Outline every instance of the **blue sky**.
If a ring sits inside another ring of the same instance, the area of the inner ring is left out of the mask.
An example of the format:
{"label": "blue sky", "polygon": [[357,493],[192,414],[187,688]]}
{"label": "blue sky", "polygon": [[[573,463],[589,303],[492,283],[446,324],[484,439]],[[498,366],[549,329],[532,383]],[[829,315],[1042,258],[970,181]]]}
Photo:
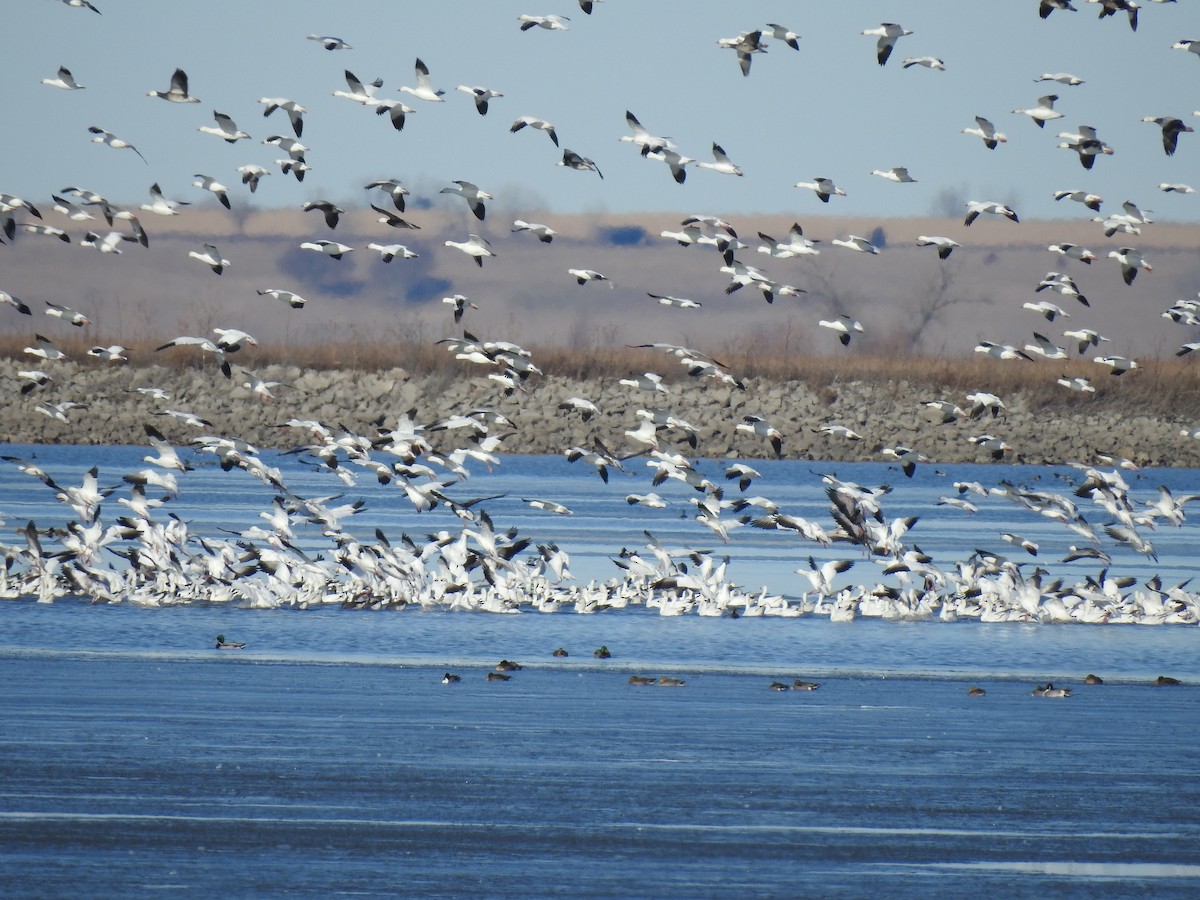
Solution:
{"label": "blue sky", "polygon": [[[298,0],[94,0],[102,16],[52,0],[6,0],[0,7],[6,136],[0,144],[0,190],[44,204],[65,185],[84,186],[122,203],[145,203],[147,187],[156,180],[170,197],[203,202],[208,196],[191,185],[195,172],[215,176],[247,198],[234,169],[249,162],[274,169],[253,199],[260,207],[289,207],[317,197],[361,203],[367,180],[398,177],[418,196],[431,196],[452,179],[473,180],[511,208],[571,212],[702,212],[922,216],[941,211],[949,197],[1006,200],[1026,219],[1091,215],[1078,205],[1051,199],[1055,189],[1083,189],[1104,195],[1109,210],[1131,199],[1163,221],[1200,221],[1200,195],[1163,194],[1159,182],[1200,182],[1200,134],[1183,134],[1175,158],[1163,154],[1159,129],[1140,118],[1173,114],[1200,128],[1200,58],[1170,46],[1182,38],[1200,38],[1200,21],[1193,0],[1144,4],[1136,34],[1123,16],[1099,20],[1096,5],[1077,0],[1078,11],[1037,18],[1037,0],[794,3],[607,0],[586,17],[574,2],[352,0],[339,4]],[[672,136],[686,155],[706,160],[715,140],[746,173],[742,179],[692,168],[684,185],[621,141],[629,108],[652,133]],[[271,134],[291,134],[283,113],[262,118],[261,96],[288,96],[310,108],[303,138],[312,170],[303,185],[280,173],[272,162],[285,154],[258,141]],[[330,95],[345,86],[342,70],[385,82],[380,93],[418,108],[400,134],[364,107]],[[715,42],[768,22],[779,22],[802,35],[798,52],[773,39],[744,78],[733,54]],[[527,113],[555,122],[562,145],[594,159],[606,177],[555,167],[561,154],[541,132],[508,133],[513,120]],[[1092,124],[1116,151],[1087,172],[1054,135]],[[859,34],[885,20],[911,28],[885,67],[875,64],[875,39]],[[423,103],[396,90],[413,83],[415,57],[424,59],[447,102]],[[197,131],[216,109],[229,115],[255,139],[231,145]],[[1011,111],[1053,91],[1065,116],[1042,129]],[[199,104],[176,105],[145,95],[166,88],[176,66],[186,69]],[[960,131],[978,114],[991,118],[1010,141],[993,152]],[[792,184],[827,175],[849,194],[826,207]],[[136,145],[149,161],[90,142],[87,126],[99,125]],[[518,30],[519,13],[569,15],[570,31]],[[503,92],[483,118],[457,84],[482,85]],[[66,65],[87,89],[68,93],[39,83]],[[893,184],[867,173],[907,165],[917,184]],[[329,52],[305,37],[311,32],[343,37],[354,49]],[[905,56],[940,56],[947,71],[900,67]],[[1087,80],[1077,87],[1033,81],[1042,73],[1063,71]]]}

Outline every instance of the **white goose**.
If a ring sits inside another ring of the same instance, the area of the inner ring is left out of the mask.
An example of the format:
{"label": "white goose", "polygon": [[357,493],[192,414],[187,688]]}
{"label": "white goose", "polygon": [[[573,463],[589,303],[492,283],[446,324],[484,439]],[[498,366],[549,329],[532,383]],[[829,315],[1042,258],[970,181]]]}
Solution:
{"label": "white goose", "polygon": [[1043,128],[1046,121],[1061,118],[1063,114],[1053,109],[1054,103],[1060,98],[1055,93],[1038,98],[1037,105],[1027,109],[1018,108],[1011,111],[1015,114],[1021,114],[1029,116],[1039,128]]}
{"label": "white goose", "polygon": [[518,17],[520,31],[527,31],[535,27],[539,27],[548,30],[569,30],[569,18],[561,15],[533,15],[523,14]]}
{"label": "white goose", "polygon": [[394,258],[398,257],[403,260],[407,259],[418,258],[418,254],[405,246],[398,243],[386,245],[382,245],[377,243],[368,243],[367,249],[375,250],[381,254],[382,261],[389,264]]}
{"label": "white goose", "polygon": [[164,196],[157,182],[150,186],[149,192],[152,203],[139,205],[141,210],[164,216],[179,215],[178,207],[189,205],[186,201],[169,200]]}
{"label": "white goose", "polygon": [[59,67],[56,78],[47,78],[41,79],[41,83],[53,87],[64,90],[76,90],[83,89],[87,86],[78,83],[73,76],[69,69],[65,67]]}
{"label": "white goose", "polygon": [[855,251],[878,255],[880,252],[879,248],[866,239],[855,235],[850,235],[845,239],[836,239],[831,240],[831,244]]}
{"label": "white goose", "polygon": [[94,135],[91,142],[102,143],[115,149],[130,149],[146,162],[148,163],[145,158],[135,146],[111,133],[97,126],[89,126],[88,131]]}
{"label": "white goose", "polygon": [[299,246],[300,249],[305,249],[323,253],[335,259],[340,260],[344,254],[353,251],[353,247],[336,241],[326,240],[319,240],[315,241],[308,241],[302,242]]}
{"label": "white goose", "polygon": [[919,235],[916,240],[917,246],[933,246],[937,248],[937,252],[940,259],[946,260],[956,247],[962,246],[959,243],[947,237],[941,236],[936,236]]}
{"label": "white goose", "polygon": [[526,115],[520,117],[515,121],[510,128],[510,133],[515,133],[526,127],[544,131],[552,141],[556,147],[560,145],[555,128],[553,124],[545,120],[531,116]]}
{"label": "white goose", "polygon": [[828,203],[831,196],[846,196],[845,191],[839,188],[833,183],[831,179],[824,177],[819,177],[811,182],[799,182],[793,185],[793,187],[807,189],[814,191],[822,202]]}
{"label": "white goose", "polygon": [[882,23],[879,27],[865,30],[860,33],[865,36],[877,36],[877,61],[880,66],[886,64],[899,38],[905,36],[913,34],[913,32],[895,23]]}
{"label": "white goose", "polygon": [[548,226],[540,223],[527,222],[520,219],[515,219],[510,233],[528,232],[537,237],[540,242],[547,243],[551,243],[557,232]]}
{"label": "white goose", "polygon": [[304,307],[306,302],[305,298],[289,290],[272,288],[267,289],[257,289],[256,293],[260,296],[268,296],[285,303],[293,309],[299,309]]}
{"label": "white goose", "polygon": [[353,49],[351,45],[338,37],[313,34],[308,34],[307,39],[320,43],[324,49],[331,51],[336,50],[349,49]]}
{"label": "white goose", "polygon": [[263,117],[269,116],[278,109],[282,109],[287,113],[297,139],[302,136],[304,122],[303,115],[309,111],[295,101],[287,98],[271,98],[263,97],[257,101],[265,107]]}
{"label": "white goose", "polygon": [[886,170],[874,169],[870,174],[876,176],[898,183],[915,183],[917,180],[911,177],[906,167],[894,167]]}
{"label": "white goose", "polygon": [[864,332],[862,324],[849,315],[839,313],[834,320],[819,320],[819,326],[830,329],[838,333],[838,338],[843,346],[849,346],[853,334]]}
{"label": "white goose", "polygon": [[207,243],[203,245],[202,251],[189,251],[188,256],[206,264],[210,266],[215,273],[219,275],[223,273],[225,267],[230,266],[230,260],[221,257],[220,253],[215,245]]}
{"label": "white goose", "polygon": [[213,115],[216,126],[200,126],[197,130],[220,138],[231,144],[243,139],[250,139],[250,134],[239,129],[233,119],[227,115],[214,110]]}
{"label": "white goose", "polygon": [[465,200],[476,218],[481,221],[485,218],[486,209],[483,201],[494,199],[493,195],[480,189],[472,182],[461,180],[455,180],[452,186],[442,188],[440,192],[459,195]]}
{"label": "white goose", "polygon": [[419,99],[429,102],[444,102],[444,91],[432,87],[429,75],[429,69],[421,59],[417,58],[415,62],[415,78],[417,83],[417,87],[402,86],[397,89],[402,92],[407,93]]}
{"label": "white goose", "polygon": [[210,176],[199,174],[192,176],[198,180],[193,182],[193,186],[206,190],[214,194],[222,205],[227,209],[231,209],[231,204],[228,195],[229,188]]}
{"label": "white goose", "polygon": [[970,226],[982,213],[986,213],[1004,216],[1014,222],[1020,222],[1016,212],[1004,204],[992,201],[972,201],[967,201],[968,212],[964,221],[964,226]]}
{"label": "white goose", "polygon": [[175,103],[200,103],[199,99],[190,95],[188,91],[188,77],[182,68],[176,68],[172,74],[170,86],[167,91],[153,91],[147,92],[147,96],[156,97]]}
{"label": "white goose", "polygon": [[1058,244],[1052,244],[1048,246],[1048,250],[1090,265],[1092,261],[1098,258],[1093,252],[1086,248],[1070,243],[1063,242]]}
{"label": "white goose", "polygon": [[994,124],[989,120],[980,116],[974,116],[978,127],[962,129],[962,133],[976,136],[982,139],[986,147],[993,150],[1001,143],[1008,142],[1005,134],[996,131]]}
{"label": "white goose", "polygon": [[470,234],[467,241],[459,241],[445,240],[444,245],[457,249],[474,258],[477,266],[483,267],[483,257],[492,257],[496,255],[490,248],[490,244],[477,234]]}
{"label": "white goose", "polygon": [[478,113],[482,116],[487,114],[489,107],[489,102],[491,99],[504,96],[502,93],[485,87],[463,85],[461,84],[456,86],[456,90],[472,96]]}
{"label": "white goose", "polygon": [[1081,203],[1086,207],[1094,211],[1099,212],[1103,200],[1102,196],[1082,190],[1056,190],[1053,196],[1056,201],[1067,199]]}
{"label": "white goose", "polygon": [[711,163],[703,161],[696,162],[696,167],[708,169],[723,174],[743,176],[743,171],[731,161],[722,147],[714,142],[712,146],[712,154],[715,161]]}
{"label": "white goose", "polygon": [[1121,265],[1123,281],[1128,285],[1132,284],[1140,268],[1148,272],[1153,270],[1151,265],[1145,260],[1140,251],[1135,248],[1121,248],[1117,250],[1110,250],[1107,256],[1117,261]]}

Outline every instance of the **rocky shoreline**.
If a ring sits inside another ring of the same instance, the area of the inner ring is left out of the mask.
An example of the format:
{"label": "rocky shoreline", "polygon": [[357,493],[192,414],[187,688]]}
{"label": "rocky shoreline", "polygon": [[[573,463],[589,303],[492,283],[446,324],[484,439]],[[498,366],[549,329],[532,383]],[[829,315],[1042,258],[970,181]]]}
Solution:
{"label": "rocky shoreline", "polygon": [[[283,365],[261,367],[258,376],[276,383],[273,401],[255,395],[245,374],[235,367],[232,379],[224,379],[215,367],[102,366],[60,361],[53,365],[54,382],[21,397],[17,372],[31,367],[26,360],[0,360],[0,378],[10,384],[10,402],[0,408],[0,442],[144,445],[147,422],[181,445],[204,433],[236,437],[262,448],[287,449],[309,441],[308,432],[285,425],[291,419],[316,421],[373,436],[377,420],[390,428],[399,414],[413,408],[416,423],[427,426],[452,415],[486,407],[508,417],[515,428],[492,427],[503,438],[500,453],[559,454],[574,446],[590,446],[597,437],[618,455],[644,448],[624,434],[638,426],[637,409],[660,408],[696,427],[696,448],[689,447],[678,429],[660,436],[689,456],[767,458],[775,455],[767,439],[735,428],[748,415],[762,416],[781,432],[784,458],[883,460],[878,447],[909,446],[939,463],[992,461],[992,454],[968,439],[987,433],[1012,446],[1004,461],[1040,464],[1103,463],[1097,454],[1111,454],[1148,466],[1200,467],[1200,441],[1180,434],[1191,424],[1112,403],[1097,405],[1066,394],[1060,406],[1033,408],[1021,392],[1003,398],[1007,409],[999,416],[945,423],[921,402],[941,398],[965,405],[962,397],[926,384],[847,382],[814,387],[804,383],[747,379],[744,390],[713,382],[685,381],[669,384],[669,393],[642,391],[613,381],[542,377],[526,391],[504,396],[503,387],[483,375],[450,371],[413,375],[400,368],[383,371],[315,370]],[[602,412],[586,423],[578,412],[558,408],[572,395],[592,400]],[[84,405],[67,411],[67,423],[37,412],[38,403],[57,403],[68,399]],[[819,432],[816,427],[829,421],[845,425],[862,436],[857,442]],[[193,412],[212,424],[196,429],[165,413],[169,410]],[[466,438],[451,430],[447,442],[433,441],[439,449],[451,450]],[[170,398],[160,401],[137,391],[145,387],[161,388]]]}

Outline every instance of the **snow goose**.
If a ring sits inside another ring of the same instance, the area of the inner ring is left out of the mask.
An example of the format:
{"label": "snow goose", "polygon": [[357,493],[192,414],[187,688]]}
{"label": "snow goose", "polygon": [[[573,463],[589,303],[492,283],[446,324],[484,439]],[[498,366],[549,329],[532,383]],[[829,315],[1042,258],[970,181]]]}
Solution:
{"label": "snow goose", "polygon": [[304,307],[306,302],[305,298],[291,291],[283,289],[270,288],[268,289],[257,289],[256,293],[260,296],[268,296],[285,303],[293,309],[299,309]]}
{"label": "snow goose", "polygon": [[277,146],[286,153],[293,160],[300,161],[304,161],[304,155],[310,148],[302,144],[298,139],[280,135],[272,135],[262,140],[263,144]]}
{"label": "snow goose", "polygon": [[61,2],[69,7],[81,9],[88,9],[100,15],[100,11],[88,0],[61,0]]}
{"label": "snow goose", "polygon": [[1056,380],[1057,384],[1075,392],[1084,393],[1095,393],[1096,389],[1086,377],[1080,376],[1070,377],[1065,374]]}
{"label": "snow goose", "polygon": [[194,346],[204,352],[213,354],[226,378],[231,378],[232,369],[225,357],[225,351],[209,338],[190,336],[180,336],[156,347],[156,351],[182,346]]}
{"label": "snow goose", "polygon": [[798,42],[802,36],[781,25],[772,23],[767,23],[766,28],[770,29],[770,36],[785,43],[794,50],[800,50]]}
{"label": "snow goose", "polygon": [[1140,6],[1135,0],[1087,0],[1087,2],[1101,4],[1099,15],[1101,19],[1114,15],[1120,11],[1126,12],[1128,17],[1131,30],[1136,31],[1138,23],[1137,19]]}
{"label": "snow goose", "polygon": [[223,273],[225,267],[230,266],[230,261],[221,257],[219,252],[215,245],[207,243],[203,245],[202,251],[189,251],[188,256],[206,264],[211,267],[214,272],[219,275]]}
{"label": "snow goose", "polygon": [[47,307],[44,314],[62,319],[75,326],[80,327],[91,324],[91,321],[83,313],[61,304],[54,303],[50,301],[45,301]]}
{"label": "snow goose", "polygon": [[377,90],[383,86],[383,78],[378,78],[369,84],[365,84],[348,69],[343,72],[348,90],[337,90],[330,92],[332,96],[344,98],[365,106],[378,106],[379,100],[375,97]]}
{"label": "snow goose", "polygon": [[594,171],[603,180],[603,175],[594,161],[575,152],[568,149],[564,149],[562,158],[556,165],[566,167],[582,171],[589,170]]}
{"label": "snow goose", "polygon": [[1044,73],[1034,80],[1035,83],[1050,81],[1063,84],[1069,86],[1077,86],[1085,83],[1084,79],[1069,73],[1061,72],[1056,73]]}
{"label": "snow goose", "polygon": [[1070,0],[1040,0],[1039,7],[1039,17],[1046,20],[1055,10],[1062,10],[1077,11]]}
{"label": "snow goose", "polygon": [[1103,199],[1100,195],[1087,192],[1083,190],[1056,190],[1053,196],[1056,201],[1067,199],[1082,203],[1086,207],[1094,211],[1099,212]]}
{"label": "snow goose", "polygon": [[139,242],[139,238],[135,235],[114,231],[101,235],[90,230],[80,241],[80,246],[92,247],[103,253],[121,254],[121,245],[122,241]]}
{"label": "snow goose", "polygon": [[911,57],[905,58],[902,62],[902,68],[907,69],[916,66],[928,68],[933,70],[944,71],[945,67],[944,61],[939,58],[931,56],[923,56],[919,57]]}
{"label": "snow goose", "polygon": [[190,205],[184,201],[169,200],[164,196],[157,181],[149,189],[151,204],[142,204],[139,209],[163,216],[179,215],[178,207]]}
{"label": "snow goose", "polygon": [[1096,131],[1092,126],[1080,126],[1078,133],[1063,132],[1058,137],[1067,139],[1062,143],[1057,144],[1057,148],[1074,150],[1078,154],[1082,167],[1090,170],[1093,166],[1096,158],[1101,155],[1110,155],[1114,153],[1113,148],[1098,138]]}
{"label": "snow goose", "polygon": [[824,177],[819,177],[811,182],[799,182],[793,185],[796,188],[808,189],[814,191],[822,202],[828,203],[831,196],[846,196],[845,192],[834,184],[831,179]]}
{"label": "snow goose", "polygon": [[375,205],[371,203],[370,208],[379,214],[378,222],[389,226],[390,227],[413,230],[420,230],[420,226],[413,223],[389,211]]}
{"label": "snow goose", "polygon": [[0,291],[0,305],[9,305],[16,309],[18,313],[26,315],[32,315],[30,307],[19,299],[4,291]]}
{"label": "snow goose", "polygon": [[1083,354],[1089,346],[1098,347],[1101,342],[1108,342],[1111,340],[1091,328],[1080,328],[1082,329],[1064,331],[1063,336],[1077,342],[1077,350],[1079,354]]}
{"label": "snow goose", "polygon": [[23,348],[24,353],[49,361],[55,361],[67,358],[66,354],[55,346],[49,338],[39,334],[35,334],[35,340],[36,346]]}
{"label": "snow goose", "polygon": [[476,218],[481,221],[485,218],[485,206],[483,201],[494,199],[493,195],[485,191],[480,190],[478,186],[469,181],[455,180],[452,186],[442,188],[440,192],[459,195],[465,200]]}
{"label": "snow goose", "polygon": [[251,193],[256,192],[259,182],[261,178],[270,174],[270,171],[261,166],[254,164],[249,164],[238,167],[236,171],[241,175],[243,184],[248,185]]}
{"label": "snow goose", "polygon": [[410,94],[418,99],[430,102],[444,102],[444,91],[432,87],[429,75],[429,69],[421,59],[417,58],[414,65],[417,87],[401,86],[397,90]]}
{"label": "snow goose", "polygon": [[1151,265],[1145,260],[1140,251],[1134,248],[1121,248],[1117,250],[1110,250],[1107,256],[1117,261],[1121,265],[1123,281],[1128,285],[1132,284],[1139,270],[1152,271]]}
{"label": "snow goose", "polygon": [[452,307],[454,321],[456,324],[460,323],[468,308],[478,310],[478,306],[467,297],[461,294],[456,294],[450,297],[445,297],[441,298],[441,302]]}
{"label": "snow goose", "polygon": [[608,281],[610,289],[614,286],[608,277],[597,271],[589,269],[571,268],[567,272],[574,278],[580,286],[592,281]]}
{"label": "snow goose", "polygon": [[1118,376],[1133,369],[1139,368],[1138,364],[1135,360],[1119,356],[1114,355],[1110,356],[1094,357],[1093,362],[1111,367],[1111,375]]}
{"label": "snow goose", "polygon": [[1195,189],[1189,185],[1182,183],[1164,183],[1159,183],[1158,188],[1164,192],[1173,192],[1183,194],[1195,193]]}
{"label": "snow goose", "polygon": [[976,128],[962,128],[962,133],[980,137],[988,149],[995,150],[999,143],[1008,142],[1005,134],[996,131],[995,127],[991,121],[981,116],[975,116]]}
{"label": "snow goose", "polygon": [[982,341],[973,349],[977,352],[1001,360],[1023,359],[1021,360],[1032,361],[1031,357],[1023,351],[1011,345],[994,343],[989,341]]}
{"label": "snow goose", "polygon": [[69,424],[68,412],[73,409],[87,409],[86,405],[73,401],[63,401],[56,404],[52,404],[48,401],[43,400],[38,402],[34,409],[60,422]]}
{"label": "snow goose", "polygon": [[1032,355],[1048,360],[1063,360],[1067,358],[1067,353],[1065,349],[1056,345],[1046,337],[1035,332],[1033,336],[1035,343],[1025,345],[1024,349]]}
{"label": "snow goose", "polygon": [[363,188],[367,190],[379,189],[388,195],[399,212],[405,212],[405,198],[410,192],[396,179],[383,179],[370,182]]}
{"label": "snow goose", "polygon": [[510,133],[515,133],[526,127],[544,131],[552,141],[556,147],[560,146],[554,125],[547,121],[531,116],[526,115],[518,118],[510,127]]}
{"label": "snow goose", "polygon": [[1049,272],[1039,283],[1034,292],[1039,292],[1046,289],[1050,289],[1064,296],[1075,297],[1082,305],[1091,307],[1089,301],[1079,290],[1077,285],[1069,275],[1053,272]]}
{"label": "snow goose", "polygon": [[407,259],[418,258],[419,255],[405,246],[399,243],[384,245],[376,243],[368,243],[367,249],[375,250],[381,254],[382,261],[389,264],[394,258],[398,257],[403,260]]}
{"label": "snow goose", "polygon": [[603,2],[605,0],[578,0],[580,6],[583,12],[588,15],[592,14],[594,3]]}
{"label": "snow goose", "polygon": [[863,333],[864,329],[861,323],[850,316],[845,314],[839,314],[832,320],[819,320],[819,326],[830,329],[838,333],[838,338],[843,346],[849,346],[853,333]]}
{"label": "snow goose", "polygon": [[744,32],[732,38],[719,38],[716,43],[721,49],[731,49],[736,53],[743,76],[749,76],[752,60],[752,53],[767,53],[767,46],[763,43],[761,29]]}
{"label": "snow goose", "polygon": [[250,139],[250,134],[239,129],[233,119],[227,115],[214,110],[213,115],[216,126],[201,126],[196,129],[200,132],[218,137],[231,144],[243,139]]}
{"label": "snow goose", "polygon": [[1053,322],[1057,317],[1066,318],[1071,317],[1062,308],[1052,302],[1043,300],[1036,302],[1024,302],[1023,308],[1036,312],[1045,317],[1048,321]]}
{"label": "snow goose", "polygon": [[492,257],[496,255],[490,248],[490,244],[477,234],[470,234],[467,241],[458,241],[446,240],[443,245],[455,248],[472,257],[478,266],[483,267],[483,257]]}
{"label": "snow goose", "polygon": [[273,98],[263,97],[257,101],[265,107],[263,117],[269,116],[278,109],[282,109],[287,113],[297,139],[302,136],[304,121],[303,116],[308,110],[293,100],[285,98]]}
{"label": "snow goose", "polygon": [[758,237],[766,242],[766,246],[757,247],[758,252],[765,253],[775,258],[785,259],[803,255],[819,255],[820,251],[815,246],[818,241],[804,237],[801,225],[797,222],[790,228],[787,242],[779,241],[762,232],[758,232]]}
{"label": "snow goose", "polygon": [[686,179],[686,165],[696,162],[694,159],[684,156],[671,149],[662,149],[648,152],[644,155],[646,159],[664,162],[669,168],[675,182],[682,185]]}
{"label": "snow goose", "polygon": [[99,346],[95,346],[87,351],[88,355],[110,362],[128,362],[128,357],[124,355],[127,351],[126,347],[119,345],[111,345],[107,347]]}
{"label": "snow goose", "polygon": [[743,171],[731,161],[722,147],[714,142],[712,146],[712,154],[715,161],[711,163],[702,161],[695,162],[697,167],[712,170],[719,173],[739,176],[743,176]]}
{"label": "snow goose", "polygon": [[537,237],[540,242],[547,243],[552,242],[554,237],[557,233],[550,227],[540,223],[527,222],[520,219],[515,219],[510,233],[528,232]]}
{"label": "snow goose", "polygon": [[552,14],[546,15],[535,15],[523,14],[518,16],[518,21],[521,23],[519,27],[521,31],[528,31],[534,27],[538,27],[548,30],[569,30],[569,18],[564,16]]}
{"label": "snow goose", "polygon": [[627,124],[633,133],[629,135],[624,135],[619,138],[619,141],[633,143],[638,147],[641,155],[645,156],[652,152],[668,149],[677,149],[675,144],[669,137],[652,135],[642,125],[638,119],[631,111],[627,110],[625,116]]}
{"label": "snow goose", "polygon": [[214,194],[222,205],[227,209],[231,209],[231,204],[228,195],[229,188],[210,176],[199,174],[192,176],[198,180],[193,182],[193,186],[206,190]]}
{"label": "snow goose", "polygon": [[855,251],[878,255],[880,252],[879,248],[866,239],[855,235],[848,235],[847,239],[831,239],[831,244]]}
{"label": "snow goose", "polygon": [[289,158],[275,160],[276,164],[280,166],[282,174],[292,174],[298,182],[302,182],[308,172],[313,168],[302,159]]}
{"label": "snow goose", "polygon": [[326,240],[319,240],[315,241],[308,241],[302,242],[299,246],[300,249],[305,249],[323,253],[335,259],[340,260],[345,253],[351,252],[354,248],[336,241]]}
{"label": "snow goose", "polygon": [[916,240],[917,246],[933,246],[937,248],[937,252],[940,259],[944,260],[948,258],[955,248],[961,246],[959,243],[947,237],[941,236],[936,236],[919,235]]}
{"label": "snow goose", "polygon": [[57,195],[52,195],[52,199],[56,205],[52,208],[72,221],[80,221],[93,220],[95,217],[81,206],[65,199]]}
{"label": "snow goose", "polygon": [[1172,45],[1172,49],[1181,49],[1195,54],[1200,58],[1200,40],[1185,40],[1179,41]]}
{"label": "snow goose", "polygon": [[898,183],[915,183],[917,180],[911,177],[906,167],[894,167],[886,170],[874,169],[870,174]]}
{"label": "snow goose", "polygon": [[83,89],[87,86],[77,83],[69,69],[60,66],[58,70],[56,78],[47,78],[41,79],[41,83],[46,85],[65,90],[76,90]]}
{"label": "snow goose", "polygon": [[1047,249],[1051,252],[1057,253],[1067,257],[1075,259],[1089,265],[1098,257],[1090,250],[1074,244],[1073,243],[1062,243],[1049,245]]}
{"label": "snow goose", "polygon": [[93,134],[92,142],[102,143],[115,149],[130,149],[146,162],[145,158],[141,153],[134,145],[99,127],[93,125],[88,128],[89,133]]}
{"label": "snow goose", "polygon": [[1063,114],[1053,109],[1053,105],[1060,98],[1055,94],[1040,96],[1035,107],[1026,109],[1018,108],[1011,111],[1015,114],[1021,114],[1029,116],[1039,128],[1043,128],[1046,121],[1061,118]]}
{"label": "snow goose", "polygon": [[338,37],[309,34],[306,39],[320,43],[324,49],[332,51],[332,50],[353,49],[351,45]]}
{"label": "snow goose", "polygon": [[19,227],[27,233],[45,236],[55,237],[64,242],[70,242],[70,237],[61,229],[47,225],[32,223],[19,223]]}
{"label": "snow goose", "polygon": [[153,91],[147,92],[146,96],[157,97],[173,103],[200,103],[199,99],[190,95],[188,91],[188,77],[182,68],[176,68],[171,77],[170,87],[165,91]]}
{"label": "snow goose", "polygon": [[761,416],[750,414],[743,416],[742,421],[736,424],[735,429],[767,439],[777,457],[781,457],[783,438],[782,433]]}
{"label": "snow goose", "polygon": [[973,201],[967,201],[968,212],[964,221],[964,226],[970,226],[982,213],[986,213],[1004,216],[1014,222],[1020,222],[1016,212],[1004,204],[992,201]]}
{"label": "snow goose", "polygon": [[345,211],[330,201],[322,200],[307,201],[302,204],[302,210],[306,212],[316,210],[322,212],[328,227],[334,229],[337,227],[340,217]]}
{"label": "snow goose", "polygon": [[865,36],[877,36],[877,61],[880,66],[886,64],[899,38],[904,36],[911,35],[913,32],[895,23],[882,23],[879,27],[865,30],[860,33]]}
{"label": "snow goose", "polygon": [[1158,117],[1142,117],[1141,122],[1158,124],[1162,131],[1162,143],[1166,155],[1171,156],[1175,154],[1179,135],[1183,133],[1190,133],[1194,131],[1193,127],[1186,125],[1180,118],[1166,116]]}
{"label": "snow goose", "polygon": [[689,299],[676,297],[667,295],[658,295],[647,291],[647,295],[661,305],[683,309],[698,309],[702,307],[701,303]]}
{"label": "snow goose", "polygon": [[502,93],[485,87],[463,85],[461,84],[456,86],[456,90],[472,96],[478,113],[482,116],[487,114],[489,106],[489,102],[491,99],[504,96]]}

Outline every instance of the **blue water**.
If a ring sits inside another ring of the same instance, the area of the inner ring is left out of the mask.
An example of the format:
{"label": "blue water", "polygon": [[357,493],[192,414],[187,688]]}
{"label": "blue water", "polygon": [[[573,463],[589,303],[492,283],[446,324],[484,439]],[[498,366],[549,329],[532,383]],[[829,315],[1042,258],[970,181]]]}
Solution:
{"label": "blue water", "polygon": [[[1195,627],[1082,626],[751,618],[662,617],[642,608],[587,616],[189,607],[94,606],[67,598],[53,604],[0,602],[0,882],[9,896],[124,896],[166,891],[206,896],[733,896],[1195,896],[1200,884],[1194,849],[1200,834],[1200,668]],[[629,509],[623,494],[646,488],[644,475],[608,486],[557,458],[506,458],[494,474],[476,470],[455,497],[505,493],[487,505],[497,525],[568,548],[577,578],[610,578],[618,549],[642,545],[646,527],[668,542],[713,547],[702,528],[678,515],[690,492],[669,493],[673,510]],[[888,515],[919,514],[916,542],[946,562],[1019,523],[1050,558],[1075,541],[1005,501],[989,500],[973,518],[933,506],[955,478],[1051,481],[1064,471],[955,467],[918,473],[911,483],[882,466],[764,463],[761,490],[800,514],[827,519],[816,469],[868,484],[892,481]],[[249,527],[272,495],[243,473],[190,472],[174,507],[196,530]],[[793,570],[813,549],[793,537],[739,528],[729,543],[731,579],[795,591]],[[61,483],[74,483],[94,460],[109,485],[137,465],[144,449],[15,448],[15,456],[37,455]],[[0,504],[9,535],[33,516],[43,528],[69,517],[43,484],[2,466]],[[458,521],[437,511],[420,517],[372,484],[355,490],[369,505],[349,530],[425,533]],[[1188,575],[1195,543],[1188,524],[1155,532],[1161,566],[1114,553],[1114,570]],[[1150,472],[1134,489],[1149,500],[1161,481],[1183,493],[1195,472]],[[309,495],[336,492],[325,475],[288,470],[289,487]],[[576,514],[553,518],[520,502],[535,495],[565,502]],[[1048,680],[1074,689],[1066,700],[1033,698],[1029,689]],[[502,657],[524,665],[507,683],[484,678]],[[630,674],[683,678],[681,687],[630,686]],[[816,692],[771,692],[770,682],[820,681]],[[248,644],[238,652],[212,649],[217,633]],[[1160,673],[1179,677],[1182,688],[1151,686]],[[1100,687],[1081,684],[1088,671],[1106,679]],[[613,658],[592,657],[603,643]]]}

